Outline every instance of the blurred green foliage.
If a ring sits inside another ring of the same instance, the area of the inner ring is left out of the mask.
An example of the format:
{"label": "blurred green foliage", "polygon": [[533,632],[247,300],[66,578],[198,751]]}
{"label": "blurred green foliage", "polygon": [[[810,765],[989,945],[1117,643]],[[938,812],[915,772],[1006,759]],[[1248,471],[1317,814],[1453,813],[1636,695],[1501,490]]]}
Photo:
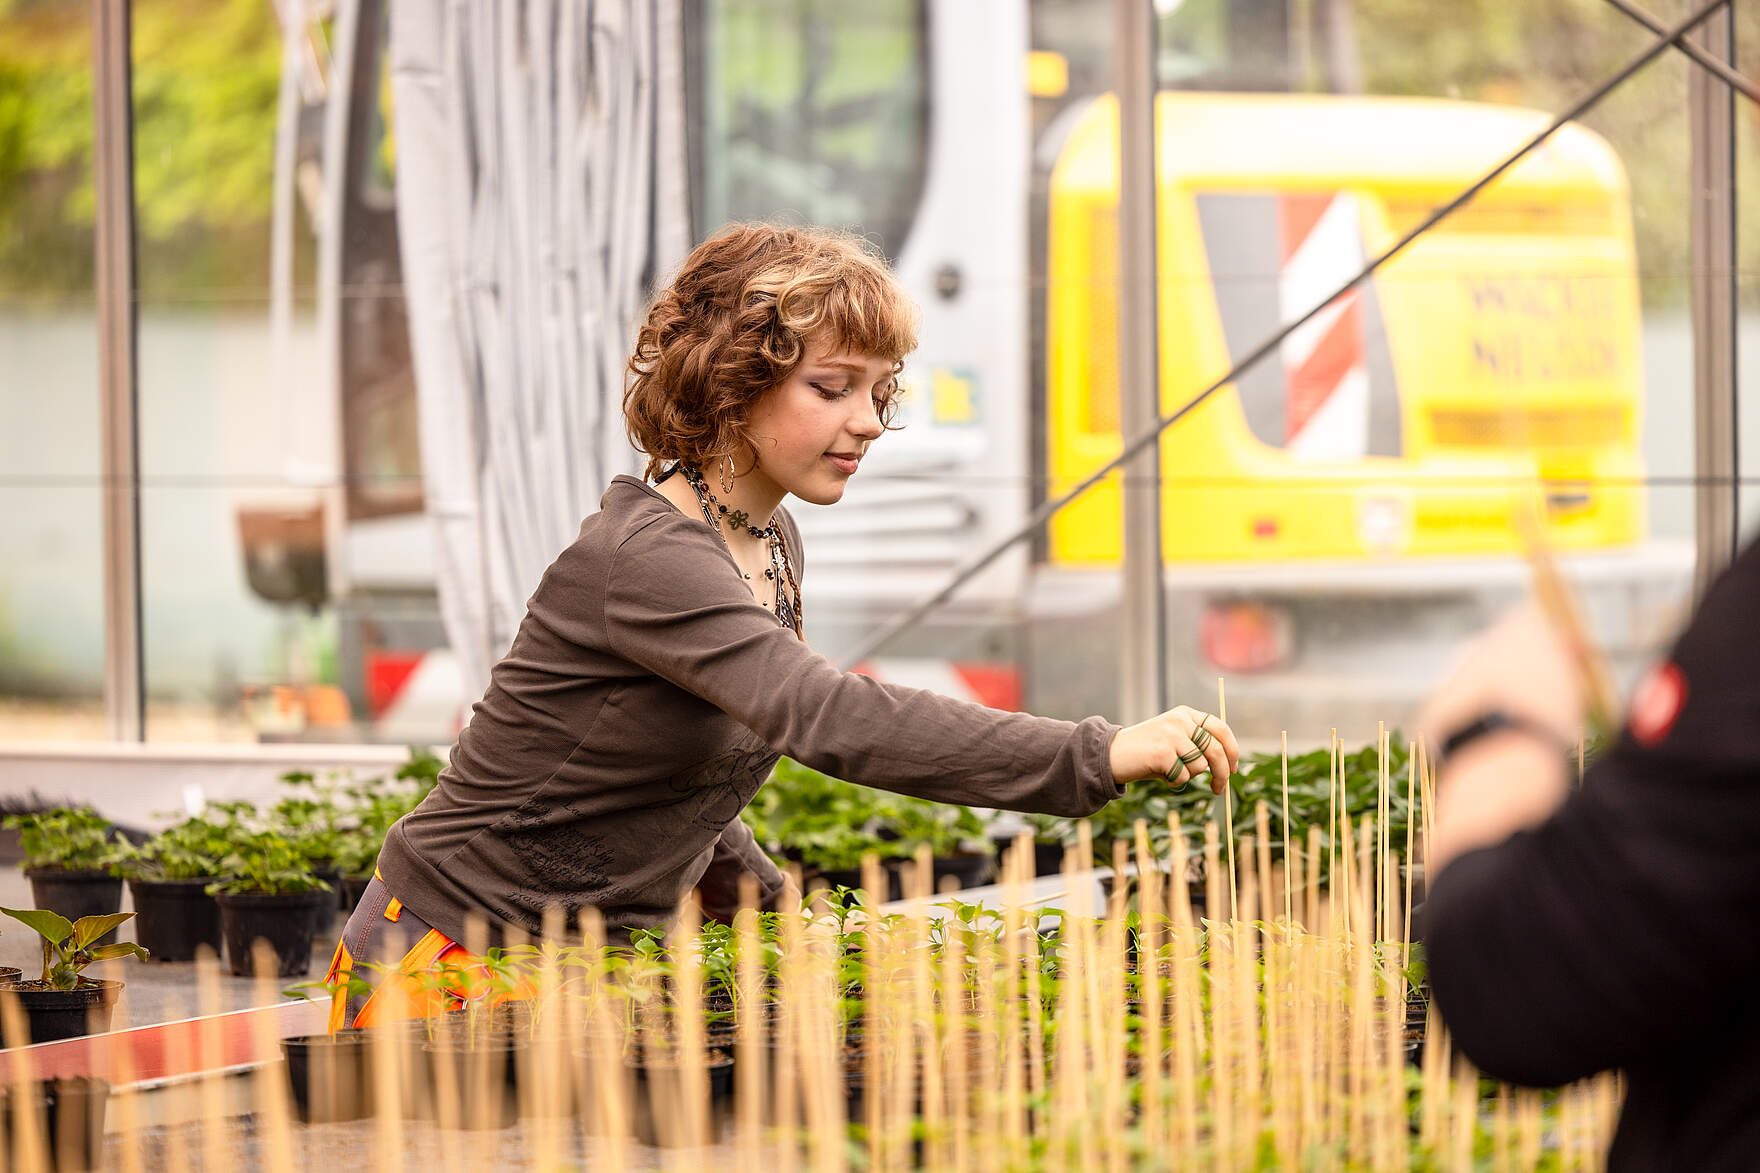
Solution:
{"label": "blurred green foliage", "polygon": [[[279,30],[268,0],[134,0],[133,14],[136,198],[142,293],[174,294],[236,287],[258,298],[267,296],[267,242],[280,59]],[[0,296],[52,298],[89,294],[92,286],[93,148],[91,6],[64,0],[5,0],[0,5]]]}

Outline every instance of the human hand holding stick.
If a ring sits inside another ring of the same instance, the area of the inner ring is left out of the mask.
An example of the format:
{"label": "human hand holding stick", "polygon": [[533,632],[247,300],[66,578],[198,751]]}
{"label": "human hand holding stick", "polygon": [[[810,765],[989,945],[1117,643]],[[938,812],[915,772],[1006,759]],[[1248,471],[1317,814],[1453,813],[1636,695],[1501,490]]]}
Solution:
{"label": "human hand holding stick", "polygon": [[1213,793],[1222,793],[1239,762],[1239,746],[1234,734],[1223,718],[1181,705],[1148,720],[1122,729],[1115,738],[1110,752],[1113,775],[1120,784],[1156,777],[1165,778],[1176,787],[1204,779],[1206,774]]}

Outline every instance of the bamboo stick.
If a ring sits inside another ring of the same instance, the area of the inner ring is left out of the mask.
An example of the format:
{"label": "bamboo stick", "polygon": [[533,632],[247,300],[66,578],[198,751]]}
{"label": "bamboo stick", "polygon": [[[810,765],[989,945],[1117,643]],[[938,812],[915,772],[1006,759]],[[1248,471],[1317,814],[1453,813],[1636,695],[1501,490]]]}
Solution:
{"label": "bamboo stick", "polygon": [[[1228,872],[1229,916],[1231,920],[1238,919],[1238,887],[1236,875],[1235,843],[1233,801],[1233,784],[1232,779],[1224,787],[1223,793]],[[1226,725],[1227,717],[1224,677],[1218,676],[1218,717]]]}
{"label": "bamboo stick", "polygon": [[739,910],[734,920],[737,1005],[735,1060],[736,1102],[735,1160],[738,1173],[761,1173],[759,1148],[761,1142],[766,1082],[766,1051],[761,1032],[766,1019],[763,1002],[763,957],[757,915],[759,891],[755,875],[742,873],[740,880]]}
{"label": "bamboo stick", "polygon": [[[252,1091],[258,1117],[258,1151],[266,1173],[293,1173],[295,1148],[291,1125],[291,1116],[286,1079],[279,1065],[266,1061],[255,1070]],[[265,940],[259,939],[253,945],[253,965],[255,976],[255,1005],[262,1007],[273,1006],[278,998],[273,977],[279,969],[275,953]],[[253,1019],[254,1044],[259,1054],[266,1060],[278,1051],[278,1042],[272,1021],[267,1014],[259,1013]],[[366,1089],[355,1087],[354,1094],[362,1094]]]}
{"label": "bamboo stick", "polygon": [[1284,875],[1284,918],[1287,923],[1294,920],[1293,895],[1292,890],[1293,879],[1291,862],[1293,858],[1291,851],[1288,770],[1288,733],[1285,729],[1281,734],[1281,786]]}

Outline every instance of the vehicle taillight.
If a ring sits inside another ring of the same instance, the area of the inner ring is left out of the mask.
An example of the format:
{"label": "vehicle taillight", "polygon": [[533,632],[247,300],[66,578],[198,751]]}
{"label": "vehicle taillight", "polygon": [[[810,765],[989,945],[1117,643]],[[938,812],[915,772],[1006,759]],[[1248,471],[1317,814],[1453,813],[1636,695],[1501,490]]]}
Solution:
{"label": "vehicle taillight", "polygon": [[1293,622],[1287,610],[1257,602],[1230,601],[1209,604],[1200,621],[1200,646],[1205,656],[1216,668],[1229,672],[1258,672],[1274,668],[1288,658],[1293,648]]}

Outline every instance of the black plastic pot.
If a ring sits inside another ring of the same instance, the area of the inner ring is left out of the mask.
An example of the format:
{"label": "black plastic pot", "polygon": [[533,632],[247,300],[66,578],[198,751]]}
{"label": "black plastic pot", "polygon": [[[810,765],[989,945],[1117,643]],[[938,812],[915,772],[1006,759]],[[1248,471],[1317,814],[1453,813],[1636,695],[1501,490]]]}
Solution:
{"label": "black plastic pot", "polygon": [[0,1088],[0,1143],[8,1155],[15,1151],[13,1145],[23,1122],[20,1115],[28,1110],[36,1115],[37,1135],[42,1139],[50,1168],[60,1173],[100,1169],[105,1146],[104,1122],[109,1088],[102,1080],[81,1077],[31,1081],[29,1101],[20,1099],[17,1089],[9,1085]]}
{"label": "black plastic pot", "polygon": [[373,1087],[366,1033],[358,1030],[342,1030],[333,1035],[300,1036],[281,1039],[297,1118],[306,1124],[351,1121],[371,1116],[374,1110]]}
{"label": "black plastic pot", "polygon": [[[73,870],[45,867],[25,869],[36,907],[56,912],[72,921],[86,916],[118,913],[121,909],[122,880],[108,872],[99,870]],[[114,928],[96,943],[101,944],[113,943],[117,938]]]}
{"label": "black plastic pot", "polygon": [[187,962],[195,960],[199,948],[205,945],[218,955],[222,947],[221,912],[215,898],[207,894],[206,889],[214,877],[196,879],[150,880],[130,878],[128,882],[136,913],[133,923],[137,942],[149,951],[151,960],[165,962]]}
{"label": "black plastic pot", "polygon": [[[634,1082],[631,1110],[631,1131],[637,1142],[654,1147],[676,1147],[686,1145],[691,1139],[683,1134],[683,1070],[679,1065],[647,1061],[628,1063]],[[715,1051],[708,1055],[707,1070],[710,1096],[707,1139],[713,1144],[733,1119],[734,1061],[730,1053]]]}
{"label": "black plastic pot", "polygon": [[1060,874],[1066,850],[1062,843],[1048,843],[1036,841],[1033,846],[1035,873],[1036,877]]}
{"label": "black plastic pot", "polygon": [[499,1129],[511,1126],[518,1121],[518,1046],[506,1037],[489,1039],[477,1046],[463,1046],[444,1041],[424,1043],[435,1120],[466,1129]]}
{"label": "black plastic pot", "polygon": [[[808,891],[821,887],[828,888],[844,887],[861,890],[863,883],[861,868],[854,869],[816,870],[804,878],[804,885]],[[903,898],[901,877],[893,861],[882,861],[882,869],[886,879],[887,891],[881,899],[889,901]]]}
{"label": "black plastic pot", "polygon": [[973,888],[988,883],[994,871],[992,856],[980,854],[962,854],[949,857],[937,857],[932,860],[934,890],[940,893],[944,878],[951,876],[957,879],[961,889]]}
{"label": "black plastic pot", "polygon": [[360,876],[344,876],[341,885],[341,910],[345,913],[351,913],[358,905],[372,879],[372,874]]}
{"label": "black plastic pot", "polygon": [[318,916],[333,909],[333,893],[316,888],[306,892],[282,893],[220,893],[216,898],[221,910],[223,935],[231,973],[241,976],[256,976],[252,945],[259,938],[267,940],[277,959],[276,977],[302,976],[309,971]]}
{"label": "black plastic pot", "polygon": [[81,984],[70,990],[58,990],[44,985],[39,981],[9,983],[4,989],[17,998],[26,1016],[30,1043],[39,1043],[108,1032],[114,1005],[125,984],[115,981],[97,981],[81,978]]}

